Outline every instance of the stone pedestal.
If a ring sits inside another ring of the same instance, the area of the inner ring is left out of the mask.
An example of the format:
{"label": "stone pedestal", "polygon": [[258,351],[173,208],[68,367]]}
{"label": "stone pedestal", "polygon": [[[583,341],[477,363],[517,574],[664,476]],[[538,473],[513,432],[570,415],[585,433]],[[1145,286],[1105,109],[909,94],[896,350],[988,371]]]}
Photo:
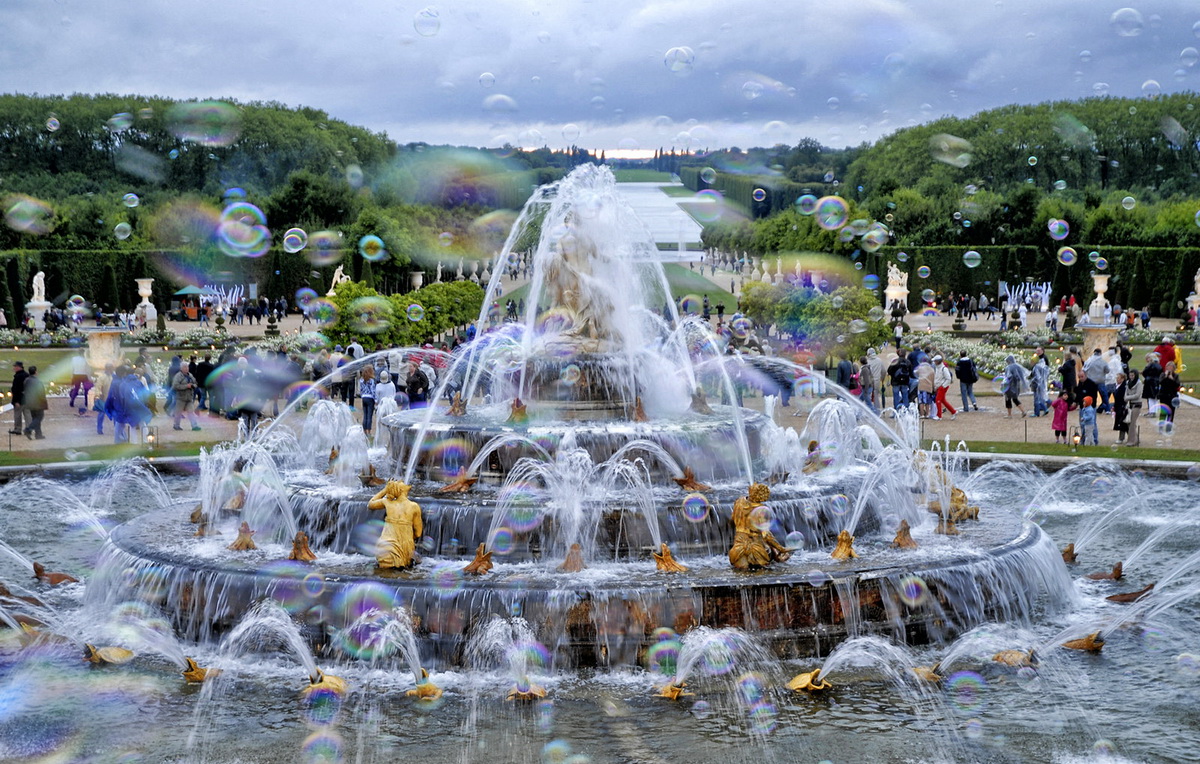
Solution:
{"label": "stone pedestal", "polygon": [[26,304],[26,310],[30,316],[34,319],[34,328],[38,331],[42,331],[46,329],[45,317],[45,313],[53,305],[45,301],[34,301]]}
{"label": "stone pedestal", "polygon": [[115,369],[123,359],[123,354],[121,350],[121,338],[125,331],[119,328],[109,327],[82,327],[78,330],[87,336],[87,348],[85,352],[85,359],[91,369],[95,372],[103,371],[107,364],[112,364]]}
{"label": "stone pedestal", "polygon": [[157,318],[157,309],[150,300],[152,293],[153,278],[139,278],[134,280],[138,286],[138,294],[142,298],[136,309],[140,310],[141,314],[145,316],[146,325],[149,327]]}
{"label": "stone pedestal", "polygon": [[[420,270],[410,272],[410,287],[412,291],[421,289],[423,285],[424,273]],[[472,276],[473,280],[477,280],[477,276],[473,273]]]}
{"label": "stone pedestal", "polygon": [[884,295],[885,293],[885,311],[890,311],[894,302],[899,301],[900,305],[904,307],[907,313],[907,299],[909,292],[908,288],[898,285],[890,284],[885,287]]}
{"label": "stone pedestal", "polygon": [[1093,350],[1099,348],[1102,353],[1115,346],[1120,326],[1112,324],[1105,325],[1086,323],[1080,323],[1076,327],[1081,330],[1083,337],[1082,357],[1086,360],[1091,357]]}

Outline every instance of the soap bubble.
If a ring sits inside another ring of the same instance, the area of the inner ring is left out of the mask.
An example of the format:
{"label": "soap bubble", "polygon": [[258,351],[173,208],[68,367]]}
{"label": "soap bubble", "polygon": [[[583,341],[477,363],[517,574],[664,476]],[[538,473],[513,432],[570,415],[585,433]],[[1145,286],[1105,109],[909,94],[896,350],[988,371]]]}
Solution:
{"label": "soap bubble", "polygon": [[359,241],[358,247],[360,255],[365,259],[374,262],[378,262],[387,258],[388,254],[382,239],[374,235],[367,235],[362,237]]}
{"label": "soap bubble", "polygon": [[1142,14],[1135,9],[1126,7],[1113,12],[1109,21],[1110,26],[1117,35],[1124,37],[1131,37],[1140,35],[1144,28],[1144,20]]}
{"label": "soap bubble", "polygon": [[307,234],[303,229],[297,228],[291,228],[286,231],[283,240],[283,249],[288,253],[295,253],[301,251],[308,243],[308,238]]}
{"label": "soap bubble", "polygon": [[760,188],[753,189],[752,196],[753,200],[757,202],[761,202],[765,201],[767,197],[767,193],[764,189]]}
{"label": "soap bubble", "polygon": [[45,125],[47,130],[51,132],[56,132],[61,126],[60,120],[57,118],[52,116],[47,119]]}
{"label": "soap bubble", "polygon": [[314,233],[307,239],[306,257],[312,265],[323,266],[330,265],[342,259],[343,253],[341,246],[342,241],[340,236],[337,232],[325,230]]}
{"label": "soap bubble", "polygon": [[47,203],[29,196],[16,194],[6,197],[3,204],[5,221],[9,227],[16,231],[38,235],[49,233],[54,229],[54,222],[55,214],[53,208]]}
{"label": "soap bubble", "polygon": [[835,296],[831,299],[831,304],[834,309],[839,309],[843,306],[844,302],[844,298],[841,295]]}
{"label": "soap bubble", "polygon": [[863,288],[869,290],[877,290],[880,286],[880,276],[873,274],[868,274],[863,277]]}
{"label": "soap bubble", "polygon": [[494,86],[495,82],[495,75],[490,72],[484,72],[479,77],[479,84],[485,88],[490,88]]}
{"label": "soap bubble", "polygon": [[449,232],[442,232],[437,236],[439,246],[444,247],[449,247],[452,245],[454,238],[453,234]]}
{"label": "soap bubble", "polygon": [[302,287],[295,292],[295,303],[302,308],[307,308],[318,296],[317,292],[311,288],[307,287]]}
{"label": "soap bubble", "polygon": [[168,152],[168,157],[173,160],[179,157],[180,153],[177,149],[173,149]]}
{"label": "soap bubble", "polygon": [[1077,262],[1077,253],[1072,247],[1064,246],[1059,249],[1057,253],[1057,259],[1062,265],[1071,266]]}
{"label": "soap bubble", "polygon": [[1050,236],[1053,240],[1060,241],[1066,238],[1070,232],[1070,227],[1068,221],[1056,219],[1051,219],[1047,225]]}
{"label": "soap bubble", "polygon": [[861,319],[854,319],[849,323],[848,328],[851,333],[860,334],[866,332],[868,328],[867,323]]}
{"label": "soap bubble", "polygon": [[106,125],[107,129],[111,132],[121,132],[131,127],[133,123],[133,115],[127,112],[123,112],[114,115],[107,120]]}
{"label": "soap bubble", "polygon": [[1035,156],[1030,156],[1027,160],[1028,166],[1036,166],[1038,162],[1038,158]]}
{"label": "soap bubble", "polygon": [[922,265],[917,268],[917,274],[920,278],[925,279],[929,278],[931,275],[931,270],[929,266]]}
{"label": "soap bubble", "polygon": [[310,301],[309,306],[310,313],[314,322],[319,326],[328,326],[336,323],[338,316],[338,310],[336,304],[326,297],[319,297]]}
{"label": "soap bubble", "polygon": [[693,705],[690,713],[698,719],[707,719],[712,713],[711,705],[707,701],[701,700],[697,700]]}
{"label": "soap bubble", "polygon": [[750,523],[759,530],[765,532],[769,531],[774,521],[774,512],[772,508],[767,505],[760,505],[751,510],[749,518]]}
{"label": "soap bubble", "polygon": [[568,364],[560,371],[560,380],[564,385],[572,386],[578,383],[582,376],[582,372],[579,366],[575,364]]}
{"label": "soap bubble", "polygon": [[982,257],[977,251],[971,250],[963,254],[963,262],[966,267],[973,269],[978,267],[982,262]]}
{"label": "soap bubble", "polygon": [[711,184],[716,181],[717,173],[713,168],[709,167],[705,167],[700,172],[700,178],[707,184]]}
{"label": "soap bubble", "polygon": [[881,306],[873,306],[868,313],[868,319],[875,321],[880,321],[884,319],[885,313]]}
{"label": "soap bubble", "polygon": [[1095,265],[1098,270],[1103,270],[1107,269],[1108,265],[1108,261],[1103,257],[1099,257],[1095,262]]}
{"label": "soap bubble", "polygon": [[1131,196],[1125,196],[1120,203],[1122,207],[1127,210],[1131,210],[1135,208],[1136,204],[1136,199]]}
{"label": "soap bubble", "polygon": [[789,549],[799,549],[803,547],[804,541],[803,533],[799,531],[792,531],[785,536],[785,546]]}
{"label": "soap bubble", "polygon": [[729,326],[732,335],[740,339],[744,339],[750,335],[754,328],[754,324],[752,320],[743,316],[739,316],[731,321]]}
{"label": "soap bubble", "polygon": [[247,202],[235,202],[226,206],[222,213],[218,229],[218,246],[223,253],[231,257],[257,257],[265,254],[270,245],[270,233],[266,227],[266,218],[263,212],[256,206]]}
{"label": "soap bubble", "polygon": [[[816,209],[818,201],[817,197],[811,194],[803,194],[796,199],[795,206],[798,212],[803,215],[810,215],[814,213]],[[1200,210],[1197,213],[1197,224],[1200,225]]]}
{"label": "soap bubble", "polygon": [[426,7],[414,15],[413,24],[415,30],[421,37],[431,37],[436,35],[440,29],[440,20],[438,11],[432,7]]}
{"label": "soap bubble", "polygon": [[1200,210],[1198,210],[1194,216],[1194,221],[1198,227],[1199,225],[1200,227]]}
{"label": "soap bubble", "polygon": [[123,205],[129,208],[134,208],[138,206],[140,202],[140,200],[136,193],[126,193],[122,198]]}
{"label": "soap bubble", "polygon": [[934,300],[936,296],[935,292],[931,289],[927,289],[923,290],[921,294],[922,301],[926,303],[930,303]]}
{"label": "soap bubble", "polygon": [[843,227],[848,217],[848,207],[844,200],[836,196],[827,196],[817,200],[816,213],[818,226],[826,230],[833,230]]}
{"label": "soap bubble", "polygon": [[690,522],[697,523],[704,521],[708,517],[710,510],[710,504],[707,498],[701,493],[693,493],[688,495],[683,499],[681,507],[685,518]]}
{"label": "soap bubble", "polygon": [[1100,252],[1092,250],[1094,251],[1089,252],[1088,256],[1088,260],[1093,263],[1100,259]]}
{"label": "soap bubble", "polygon": [[1056,181],[1053,185],[1055,189],[1061,191],[1066,189],[1068,185],[1066,181],[1061,179]]}
{"label": "soap bubble", "polygon": [[984,678],[978,673],[971,671],[961,671],[949,676],[944,686],[948,689],[952,702],[959,711],[973,711],[980,710],[984,704],[982,694],[987,684]]}
{"label": "soap bubble", "polygon": [[241,118],[239,110],[227,103],[216,101],[175,104],[169,108],[166,115],[167,127],[177,139],[205,146],[228,146],[235,142],[240,134],[241,126]]}
{"label": "soap bubble", "polygon": [[741,91],[744,98],[749,101],[759,98],[765,91],[763,84],[755,81],[746,81],[743,85]]}
{"label": "soap bubble", "polygon": [[897,261],[903,263],[908,261],[909,257],[907,253],[902,251],[902,252],[897,253],[896,257]]}
{"label": "soap bubble", "polygon": [[391,326],[393,319],[393,312],[391,302],[385,298],[376,296],[369,296],[356,299],[347,306],[347,311],[352,329],[359,332],[370,334],[376,334],[387,330]]}
{"label": "soap bubble", "polygon": [[572,123],[568,123],[562,127],[562,135],[565,140],[572,143],[579,138],[581,131],[579,125]]}
{"label": "soap bubble", "polygon": [[811,587],[821,587],[830,581],[830,576],[825,572],[819,569],[812,569],[805,574],[805,580]]}
{"label": "soap bubble", "polygon": [[671,73],[678,75],[685,75],[690,73],[694,69],[695,53],[691,48],[686,46],[671,47],[666,53],[664,57],[664,64]]}
{"label": "soap bubble", "polygon": [[417,303],[412,303],[406,307],[405,314],[409,321],[414,322],[420,322],[425,316],[425,308],[421,305]]}
{"label": "soap bubble", "polygon": [[518,111],[518,105],[515,99],[507,95],[498,93],[486,97],[482,102],[481,106],[486,111],[496,113],[512,113]]}
{"label": "soap bubble", "polygon": [[1190,653],[1181,653],[1176,658],[1176,667],[1180,674],[1188,678],[1195,678],[1200,677],[1200,657]]}
{"label": "soap bubble", "polygon": [[832,514],[836,516],[843,516],[850,510],[850,503],[848,498],[842,494],[837,494],[830,498],[830,506]]}
{"label": "soap bubble", "polygon": [[904,604],[910,607],[917,607],[923,605],[929,596],[928,587],[923,579],[915,575],[908,575],[899,580],[899,597]]}
{"label": "soap bubble", "polygon": [[932,158],[939,161],[957,168],[965,168],[972,160],[972,154],[973,148],[971,143],[965,139],[947,134],[938,134],[931,137],[929,143]]}
{"label": "soap bubble", "polygon": [[131,236],[132,228],[130,224],[126,222],[120,222],[114,228],[114,235],[119,240],[126,240]]}

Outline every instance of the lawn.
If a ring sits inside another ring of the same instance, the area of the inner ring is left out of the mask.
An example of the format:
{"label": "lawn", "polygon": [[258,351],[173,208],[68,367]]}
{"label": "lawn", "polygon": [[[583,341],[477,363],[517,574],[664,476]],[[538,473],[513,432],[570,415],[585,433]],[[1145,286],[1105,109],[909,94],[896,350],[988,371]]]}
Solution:
{"label": "lawn", "polygon": [[[20,347],[14,351],[11,347],[0,349],[0,389],[7,390],[12,381],[12,363],[19,360],[23,362],[27,371],[32,366],[38,366],[40,376],[49,383],[68,384],[71,378],[70,359],[78,350],[70,348],[36,348]],[[161,346],[148,348],[151,360],[167,364],[175,353],[180,353],[186,358],[194,353],[203,358],[204,352],[212,352],[215,358],[218,351],[182,350],[164,351]],[[127,359],[136,358],[139,347],[125,347],[124,351]]]}
{"label": "lawn", "polygon": [[666,186],[660,186],[660,189],[667,195],[671,197],[693,197],[695,193],[685,186],[681,185],[668,185]]}
{"label": "lawn", "polygon": [[641,168],[627,168],[623,169],[615,169],[614,174],[616,182],[670,182],[674,179],[671,173]]}
{"label": "lawn", "polygon": [[[982,441],[964,440],[972,453],[990,453],[1072,457],[1135,459],[1189,462],[1200,462],[1200,451],[1196,450],[1143,447],[1121,447],[1114,450],[1111,446],[1079,446],[1076,451],[1071,451],[1069,446],[1045,443],[1027,443],[1016,441]],[[934,441],[925,441],[922,447],[929,448]]]}

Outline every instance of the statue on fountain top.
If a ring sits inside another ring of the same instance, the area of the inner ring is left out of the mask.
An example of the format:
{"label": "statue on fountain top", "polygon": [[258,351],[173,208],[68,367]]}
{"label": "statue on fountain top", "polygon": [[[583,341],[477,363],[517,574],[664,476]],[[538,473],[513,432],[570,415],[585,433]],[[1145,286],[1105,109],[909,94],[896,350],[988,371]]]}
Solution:
{"label": "statue on fountain top", "polygon": [[901,271],[898,267],[895,262],[889,262],[888,267],[888,286],[896,286],[907,289],[908,274]]}
{"label": "statue on fountain top", "polygon": [[752,570],[764,568],[776,561],[786,561],[791,555],[791,551],[778,542],[769,531],[760,529],[756,523],[755,510],[763,506],[770,497],[770,490],[765,484],[755,483],[750,486],[747,496],[738,498],[734,504],[732,519],[735,529],[734,541],[729,551],[730,564],[736,570]]}
{"label": "statue on fountain top", "polygon": [[559,240],[545,267],[544,276],[552,306],[560,309],[570,317],[572,324],[560,333],[568,342],[584,352],[603,352],[612,344],[619,344],[619,333],[611,322],[615,308],[599,286],[592,268],[603,256],[592,238],[577,225],[571,225],[571,232]]}
{"label": "statue on fountain top", "polygon": [[31,304],[36,304],[45,303],[45,276],[42,271],[38,271],[32,281],[32,295]]}
{"label": "statue on fountain top", "polygon": [[408,498],[410,486],[398,480],[392,480],[368,502],[368,510],[385,510],[385,526],[378,542],[376,555],[378,567],[384,569],[401,569],[409,567],[417,561],[415,553],[416,541],[423,533],[422,516],[420,506]]}

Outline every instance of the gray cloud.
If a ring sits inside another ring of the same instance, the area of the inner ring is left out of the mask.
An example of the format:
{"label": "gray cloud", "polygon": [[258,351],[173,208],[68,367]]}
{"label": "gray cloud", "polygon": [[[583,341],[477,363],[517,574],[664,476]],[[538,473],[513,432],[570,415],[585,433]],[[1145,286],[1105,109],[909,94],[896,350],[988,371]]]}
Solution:
{"label": "gray cloud", "polygon": [[[833,145],[852,144],[944,114],[964,115],[1004,104],[1090,96],[1099,82],[1113,95],[1140,96],[1145,80],[1156,80],[1164,92],[1195,88],[1199,73],[1179,61],[1182,49],[1200,44],[1192,30],[1200,9],[1182,0],[1135,5],[1146,21],[1140,36],[1121,37],[1108,25],[1118,6],[1063,0],[963,3],[957,0],[851,0],[824,6],[792,0],[770,3],[735,0],[544,0],[462,0],[433,5],[440,25],[435,35],[422,35],[413,24],[422,4],[357,0],[337,5],[314,0],[184,3],[155,0],[9,0],[0,7],[0,91],[49,93],[106,92],[267,100],[323,108],[335,117],[387,132],[395,139],[489,145],[498,139],[565,146],[564,124],[580,126],[579,144],[587,147],[761,145],[810,135]],[[691,72],[673,75],[663,63],[665,52],[684,45],[696,53]],[[503,104],[516,104],[512,110],[484,108],[489,96]],[[479,82],[485,71],[495,78],[489,88]]]}

